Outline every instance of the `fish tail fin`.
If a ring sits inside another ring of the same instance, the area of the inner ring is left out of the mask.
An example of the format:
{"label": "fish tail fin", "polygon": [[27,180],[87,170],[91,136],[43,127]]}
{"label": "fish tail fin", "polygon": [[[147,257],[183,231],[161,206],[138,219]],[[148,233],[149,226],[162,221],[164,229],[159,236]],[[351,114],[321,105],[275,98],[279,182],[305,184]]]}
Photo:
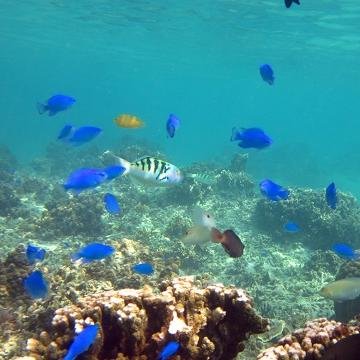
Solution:
{"label": "fish tail fin", "polygon": [[300,0],[294,0],[292,1],[298,5],[300,5]]}
{"label": "fish tail fin", "polygon": [[44,114],[48,109],[47,105],[43,104],[39,102],[37,102],[37,109],[40,115]]}
{"label": "fish tail fin", "polygon": [[121,174],[123,175],[127,174],[130,170],[131,166],[131,163],[128,161],[124,159],[113,154],[111,151],[108,150],[104,152],[101,157],[103,162],[109,163],[110,161],[113,162],[115,161],[116,162],[125,169],[123,173]]}
{"label": "fish tail fin", "polygon": [[232,128],[232,132],[231,136],[230,141],[234,141],[241,140],[241,134],[237,128],[235,127]]}

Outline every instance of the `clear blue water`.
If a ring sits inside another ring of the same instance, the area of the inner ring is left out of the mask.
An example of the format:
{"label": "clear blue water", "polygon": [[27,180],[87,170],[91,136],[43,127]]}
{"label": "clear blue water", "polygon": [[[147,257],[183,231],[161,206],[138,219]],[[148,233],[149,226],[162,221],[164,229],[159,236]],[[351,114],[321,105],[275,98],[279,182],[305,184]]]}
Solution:
{"label": "clear blue water", "polygon": [[[301,5],[286,10],[282,0],[255,1],[227,0],[91,1],[22,1],[2,0],[0,16],[0,115],[1,123],[0,142],[7,144],[23,163],[41,155],[65,123],[98,125],[104,128],[104,134],[96,143],[104,149],[118,143],[124,134],[130,134],[135,143],[140,137],[156,142],[172,162],[180,165],[196,161],[222,160],[225,164],[240,149],[229,141],[232,126],[260,126],[274,138],[274,145],[265,151],[250,151],[250,168],[256,178],[266,177],[296,185],[319,186],[334,180],[342,190],[358,193],[360,111],[359,107],[360,81],[359,63],[360,47],[360,4],[356,0],[328,1],[303,0]],[[78,102],[72,109],[51,118],[37,113],[35,104],[58,92],[75,96]],[[135,113],[147,122],[144,129],[134,131],[116,128],[111,120],[117,115],[126,112]],[[173,140],[167,139],[164,127],[169,112],[175,112],[183,120],[181,129]],[[272,87],[261,81],[257,67],[265,61],[273,65],[277,82]]]}

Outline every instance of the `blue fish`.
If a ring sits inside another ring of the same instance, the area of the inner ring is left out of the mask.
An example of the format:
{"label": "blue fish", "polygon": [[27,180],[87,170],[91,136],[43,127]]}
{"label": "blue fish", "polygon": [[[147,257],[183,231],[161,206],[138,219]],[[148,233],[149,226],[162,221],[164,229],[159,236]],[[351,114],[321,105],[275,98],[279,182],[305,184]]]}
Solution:
{"label": "blue fish", "polygon": [[79,355],[88,350],[95,341],[100,327],[96,324],[94,325],[89,325],[84,329],[76,336],[69,349],[63,360],[75,360]]}
{"label": "blue fish", "polygon": [[261,193],[270,200],[274,201],[283,200],[287,199],[289,195],[289,190],[288,190],[268,179],[265,179],[259,183]]}
{"label": "blue fish", "polygon": [[94,188],[98,186],[107,180],[108,176],[106,172],[100,169],[86,168],[82,168],[77,170],[76,170],[70,174],[66,181],[64,185],[65,190],[73,190],[78,193],[82,191],[90,188]]}
{"label": "blue fish", "polygon": [[64,126],[60,132],[57,138],[59,140],[61,140],[67,138],[70,134],[72,132],[73,126],[69,124],[68,124]]}
{"label": "blue fish", "polygon": [[290,8],[292,4],[293,3],[297,3],[295,4],[300,5],[300,1],[298,0],[285,0],[285,4],[286,8]]}
{"label": "blue fish", "polygon": [[180,344],[178,342],[174,341],[171,341],[167,343],[161,351],[159,355],[158,360],[165,360],[169,359],[169,357],[173,356],[179,349],[180,348]]}
{"label": "blue fish", "polygon": [[104,200],[105,208],[109,213],[115,215],[120,213],[121,211],[121,209],[116,197],[113,195],[109,193],[106,193],[104,196]]}
{"label": "blue fish", "polygon": [[296,233],[300,231],[300,227],[295,223],[293,222],[289,222],[284,225],[284,230],[290,233]]}
{"label": "blue fish", "polygon": [[107,174],[107,180],[111,180],[117,177],[122,175],[125,172],[126,168],[122,166],[118,165],[112,165],[114,166],[110,166],[106,167],[103,171]]}
{"label": "blue fish", "polygon": [[100,134],[102,130],[101,128],[92,126],[84,126],[76,128],[71,125],[65,125],[59,134],[58,138],[65,142],[75,146],[79,146],[88,142],[92,140]]}
{"label": "blue fish", "polygon": [[46,297],[48,292],[48,285],[46,280],[45,280],[41,271],[33,271],[28,277],[24,279],[24,287],[27,292],[32,298],[37,299]]}
{"label": "blue fish", "polygon": [[152,265],[148,263],[139,263],[141,264],[134,265],[132,268],[133,271],[142,275],[150,275],[154,273],[154,270]]}
{"label": "blue fish", "polygon": [[176,115],[172,114],[170,114],[166,124],[166,128],[168,135],[172,138],[174,137],[175,133],[175,131],[179,128],[180,124],[180,120]]}
{"label": "blue fish", "polygon": [[274,76],[274,72],[270,65],[268,64],[262,64],[259,69],[262,79],[270,85],[273,85],[275,79]]}
{"label": "blue fish", "polygon": [[67,109],[75,103],[77,101],[72,97],[66,95],[58,94],[51,97],[47,100],[45,104],[39,103],[37,103],[37,106],[39,114],[44,114],[42,113],[48,112],[48,116],[52,116],[56,114],[61,111],[63,111]]}
{"label": "blue fish", "polygon": [[46,250],[29,244],[26,249],[26,256],[30,264],[35,264],[36,261],[43,261],[45,257],[46,251]]}
{"label": "blue fish", "polygon": [[332,250],[339,256],[347,260],[357,260],[360,258],[360,254],[351,247],[351,246],[344,243],[337,243],[332,246]]}
{"label": "blue fish", "polygon": [[259,128],[250,128],[246,129],[242,128],[239,132],[235,126],[232,131],[231,141],[239,141],[238,146],[245,148],[253,148],[262,149],[267,147],[272,144],[272,139],[266,134],[265,134],[263,130]]}
{"label": "blue fish", "polygon": [[104,259],[112,255],[115,251],[115,249],[111,246],[99,243],[90,243],[82,248],[72,256],[72,261],[81,260],[82,263],[89,263],[93,261],[100,260]]}
{"label": "blue fish", "polygon": [[337,205],[337,197],[336,188],[334,182],[332,182],[326,189],[326,201],[329,207],[335,210]]}

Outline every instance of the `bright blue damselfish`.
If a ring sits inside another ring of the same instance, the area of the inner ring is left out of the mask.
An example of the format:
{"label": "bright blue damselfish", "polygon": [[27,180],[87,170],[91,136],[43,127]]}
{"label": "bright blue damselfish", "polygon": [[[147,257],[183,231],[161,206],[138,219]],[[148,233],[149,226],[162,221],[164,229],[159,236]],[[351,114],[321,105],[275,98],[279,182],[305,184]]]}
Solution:
{"label": "bright blue damselfish", "polygon": [[122,175],[125,171],[126,170],[125,167],[118,165],[112,165],[114,166],[110,166],[106,167],[103,171],[107,174],[107,180],[111,180],[117,177]]}
{"label": "bright blue damselfish", "polygon": [[29,244],[26,249],[26,256],[30,264],[35,264],[37,260],[38,261],[43,261],[45,257],[46,251],[46,250]]}
{"label": "bright blue damselfish", "polygon": [[65,190],[73,190],[78,193],[82,191],[90,188],[94,188],[98,186],[107,180],[108,176],[106,172],[100,169],[86,168],[82,168],[77,170],[76,170],[70,174],[66,181],[64,185]]}
{"label": "bright blue damselfish", "polygon": [[175,133],[175,131],[179,128],[180,124],[180,120],[176,115],[172,114],[170,114],[166,124],[166,128],[168,135],[172,138],[174,137]]}
{"label": "bright blue damselfish", "polygon": [[289,191],[281,186],[275,183],[269,179],[265,179],[259,183],[261,193],[270,200],[274,201],[283,200],[287,199],[289,195]]}
{"label": "bright blue damselfish", "polygon": [[65,142],[75,146],[79,146],[88,142],[89,142],[99,135],[102,131],[102,129],[98,127],[92,126],[84,126],[76,128],[71,125],[65,125],[59,134],[58,138]]}
{"label": "bright blue damselfish", "polygon": [[56,114],[61,111],[63,111],[67,109],[75,103],[77,101],[72,97],[66,95],[58,94],[51,97],[47,100],[45,104],[39,103],[37,103],[37,106],[39,114],[44,114],[42,113],[48,112],[48,116],[52,116]]}
{"label": "bright blue damselfish", "polygon": [[334,210],[336,209],[338,198],[337,200],[337,195],[336,188],[334,182],[332,182],[326,189],[326,195],[325,195],[328,206]]}
{"label": "bright blue damselfish", "polygon": [[90,243],[82,248],[72,256],[72,261],[80,260],[84,263],[88,263],[93,261],[100,260],[104,259],[112,255],[115,251],[115,249],[111,246],[100,243]]}
{"label": "bright blue damselfish", "polygon": [[269,64],[262,64],[259,69],[262,79],[270,85],[273,85],[275,79],[274,76],[274,72],[272,68]]}
{"label": "bright blue damselfish", "polygon": [[24,281],[24,286],[26,291],[32,298],[37,299],[46,297],[48,292],[48,286],[47,282],[44,278],[42,272],[37,270],[37,271],[32,272]]}
{"label": "bright blue damselfish", "polygon": [[116,197],[113,194],[107,193],[104,196],[104,202],[106,210],[111,214],[115,215],[120,213],[121,211],[121,209]]}
{"label": "bright blue damselfish", "polygon": [[337,243],[332,246],[332,250],[339,256],[347,260],[358,260],[360,256],[350,245],[343,243]]}
{"label": "bright blue damselfish", "polygon": [[178,342],[174,341],[171,341],[167,343],[161,351],[159,355],[158,360],[165,360],[169,359],[169,357],[173,356],[179,349],[180,348],[180,344]]}
{"label": "bright blue damselfish", "polygon": [[272,144],[272,140],[262,129],[258,128],[249,128],[247,129],[243,128],[239,131],[235,126],[232,131],[231,141],[239,141],[238,146],[244,148],[251,148],[262,149],[271,145]]}
{"label": "bright blue damselfish", "polygon": [[132,268],[133,271],[142,275],[150,275],[154,273],[154,270],[153,266],[149,263],[139,263],[141,264],[134,265]]}
{"label": "bright blue damselfish", "polygon": [[99,330],[99,326],[96,324],[94,325],[90,325],[88,326],[76,336],[69,349],[65,357],[64,356],[64,360],[75,360],[79,355],[88,350],[93,343],[94,343]]}
{"label": "bright blue damselfish", "polygon": [[296,233],[300,231],[300,227],[295,223],[293,222],[289,222],[284,225],[284,230],[290,233]]}

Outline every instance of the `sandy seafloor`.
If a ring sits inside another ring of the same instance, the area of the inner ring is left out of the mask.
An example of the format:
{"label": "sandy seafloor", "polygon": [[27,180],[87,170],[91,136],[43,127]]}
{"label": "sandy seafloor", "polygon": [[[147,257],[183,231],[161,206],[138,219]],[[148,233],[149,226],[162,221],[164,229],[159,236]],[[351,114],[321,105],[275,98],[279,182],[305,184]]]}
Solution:
{"label": "sandy seafloor", "polygon": [[[25,340],[41,330],[41,319],[51,316],[51,311],[92,292],[127,287],[140,287],[145,284],[156,286],[156,282],[178,275],[196,275],[206,283],[221,282],[246,289],[254,299],[255,307],[260,314],[270,319],[273,326],[271,333],[251,338],[245,351],[239,355],[239,359],[254,359],[261,348],[267,347],[282,334],[303,326],[307,319],[333,316],[333,302],[319,297],[318,290],[326,283],[333,280],[342,261],[327,248],[326,239],[329,233],[340,238],[342,229],[355,234],[358,229],[351,223],[357,221],[358,205],[350,195],[340,194],[339,216],[332,214],[326,206],[323,189],[317,190],[290,188],[291,194],[286,206],[271,202],[260,195],[257,185],[246,171],[246,154],[238,154],[227,164],[194,164],[184,169],[185,179],[181,185],[168,188],[143,187],[133,183],[127,176],[76,196],[63,191],[61,184],[75,165],[101,166],[100,151],[90,145],[82,149],[76,149],[78,156],[69,157],[66,151],[58,151],[60,144],[53,144],[48,147],[47,155],[31,162],[26,168],[18,166],[15,171],[10,171],[16,162],[6,148],[2,149],[2,176],[0,180],[0,208],[1,255],[2,260],[17,247],[29,243],[44,247],[48,251],[45,261],[38,265],[50,282],[50,294],[46,300],[18,302],[1,296],[0,308],[11,310],[12,315],[0,342],[0,358],[7,359],[23,353]],[[220,229],[232,229],[237,232],[245,245],[244,256],[236,259],[230,258],[218,244],[209,244],[205,247],[185,246],[180,240],[191,223],[191,213],[196,204],[213,214]],[[126,257],[115,255],[109,259],[88,266],[76,267],[70,260],[70,255],[82,245],[97,240],[125,250]],[[114,149],[115,153],[131,160],[142,154],[164,156],[140,144]],[[104,192],[111,192],[119,198],[122,209],[121,216],[111,216],[104,211],[102,199]],[[149,260],[155,267],[155,274],[150,277],[142,277],[129,271],[132,264]],[[281,225],[290,220],[297,220],[302,229],[298,234],[285,234]],[[207,174],[208,184],[186,176],[190,174]],[[22,287],[13,290],[20,299],[27,298]],[[352,217],[340,215],[350,212]]]}

